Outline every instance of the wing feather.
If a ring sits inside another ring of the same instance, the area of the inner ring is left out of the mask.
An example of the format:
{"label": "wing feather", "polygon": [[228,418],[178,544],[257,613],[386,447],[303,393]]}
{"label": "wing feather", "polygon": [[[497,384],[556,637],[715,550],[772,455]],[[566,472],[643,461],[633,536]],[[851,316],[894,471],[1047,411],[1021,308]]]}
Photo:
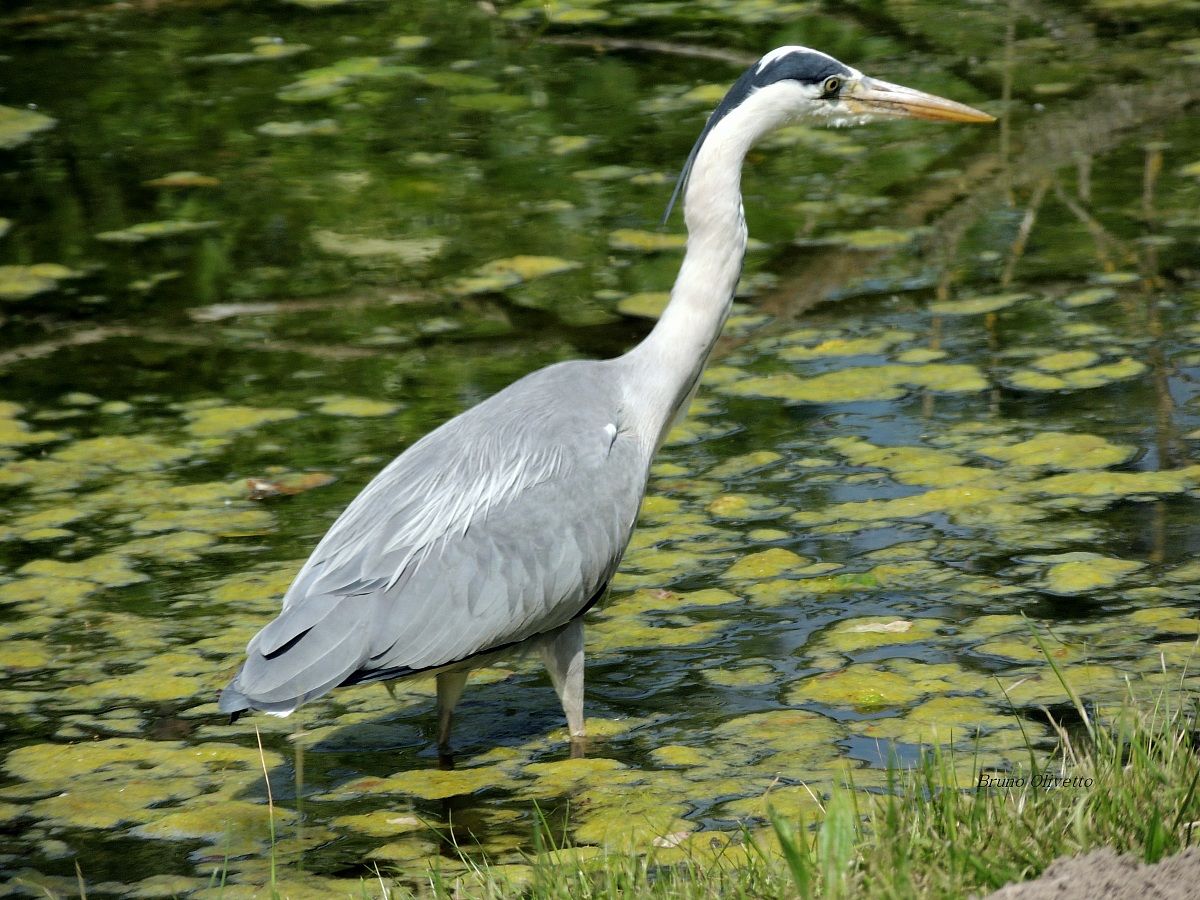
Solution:
{"label": "wing feather", "polygon": [[248,707],[284,711],[341,683],[371,680],[373,675],[438,667],[551,630],[579,614],[612,577],[629,537],[646,482],[650,451],[629,436],[614,439],[611,424],[620,421],[622,400],[605,362],[571,362],[537,371],[425,436],[387,466],[348,507],[322,539],[284,597],[282,613],[249,642],[246,663],[222,696],[221,707],[231,712]]}

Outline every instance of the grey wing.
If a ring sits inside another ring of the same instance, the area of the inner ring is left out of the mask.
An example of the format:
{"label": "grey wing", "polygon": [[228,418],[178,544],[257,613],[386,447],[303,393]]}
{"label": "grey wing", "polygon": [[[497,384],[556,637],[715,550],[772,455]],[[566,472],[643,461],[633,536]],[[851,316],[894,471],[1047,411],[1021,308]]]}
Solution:
{"label": "grey wing", "polygon": [[286,594],[281,615],[250,640],[245,665],[221,697],[221,709],[235,711],[249,707],[282,713],[341,684],[439,667],[556,628],[578,615],[609,581],[629,539],[645,485],[649,459],[642,445],[620,426],[620,400],[602,362],[563,363],[532,374],[426,436],[387,467],[356,498],[322,540]]}

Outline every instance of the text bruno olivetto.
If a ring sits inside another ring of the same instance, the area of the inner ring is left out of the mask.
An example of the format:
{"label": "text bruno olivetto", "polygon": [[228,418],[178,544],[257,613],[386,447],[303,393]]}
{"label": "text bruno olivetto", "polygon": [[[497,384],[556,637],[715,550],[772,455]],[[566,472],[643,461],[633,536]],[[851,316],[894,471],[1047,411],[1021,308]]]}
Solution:
{"label": "text bruno olivetto", "polygon": [[1094,785],[1094,779],[1081,776],[1059,776],[1039,773],[1032,776],[1020,776],[980,773],[978,777],[977,788],[1021,788],[1030,787],[1050,789],[1062,789],[1066,788],[1089,789]]}

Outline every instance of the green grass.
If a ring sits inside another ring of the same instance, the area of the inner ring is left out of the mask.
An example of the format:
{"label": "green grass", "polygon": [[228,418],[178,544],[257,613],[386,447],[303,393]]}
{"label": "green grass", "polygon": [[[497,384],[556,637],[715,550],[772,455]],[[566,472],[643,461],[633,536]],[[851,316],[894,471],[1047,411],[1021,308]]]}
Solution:
{"label": "green grass", "polygon": [[[699,859],[661,851],[649,854],[602,852],[589,856],[553,844],[548,827],[540,829],[530,866],[491,867],[473,862],[467,874],[441,875],[434,871],[415,896],[542,900],[629,897],[668,898],[922,897],[955,898],[987,892],[1009,882],[1034,878],[1054,859],[1106,845],[1153,863],[1200,840],[1200,759],[1196,751],[1198,698],[1175,690],[1150,699],[1133,699],[1098,716],[1076,700],[1077,724],[1070,730],[1056,724],[1058,747],[1051,757],[1028,746],[1028,761],[1008,773],[979,772],[973,758],[933,749],[913,769],[890,768],[889,789],[874,794],[841,787],[826,802],[820,823],[792,822],[774,814],[767,838],[745,831],[740,846]],[[1015,786],[979,788],[980,775],[1017,779]],[[1076,779],[1064,787],[1048,788],[1047,779]],[[393,888],[389,897],[406,897],[404,888]]]}

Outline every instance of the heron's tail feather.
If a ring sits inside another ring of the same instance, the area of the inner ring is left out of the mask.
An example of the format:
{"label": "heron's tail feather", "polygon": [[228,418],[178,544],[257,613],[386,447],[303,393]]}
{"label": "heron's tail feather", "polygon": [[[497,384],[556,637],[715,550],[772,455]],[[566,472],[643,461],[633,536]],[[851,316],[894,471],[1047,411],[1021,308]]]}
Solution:
{"label": "heron's tail feather", "polygon": [[319,600],[337,609],[327,609],[317,616],[307,604],[285,608],[278,617],[251,640],[247,648],[247,658],[240,671],[222,693],[218,705],[222,711],[235,714],[252,709],[286,717],[299,706],[345,682],[369,658],[374,604],[362,597],[323,597]]}

